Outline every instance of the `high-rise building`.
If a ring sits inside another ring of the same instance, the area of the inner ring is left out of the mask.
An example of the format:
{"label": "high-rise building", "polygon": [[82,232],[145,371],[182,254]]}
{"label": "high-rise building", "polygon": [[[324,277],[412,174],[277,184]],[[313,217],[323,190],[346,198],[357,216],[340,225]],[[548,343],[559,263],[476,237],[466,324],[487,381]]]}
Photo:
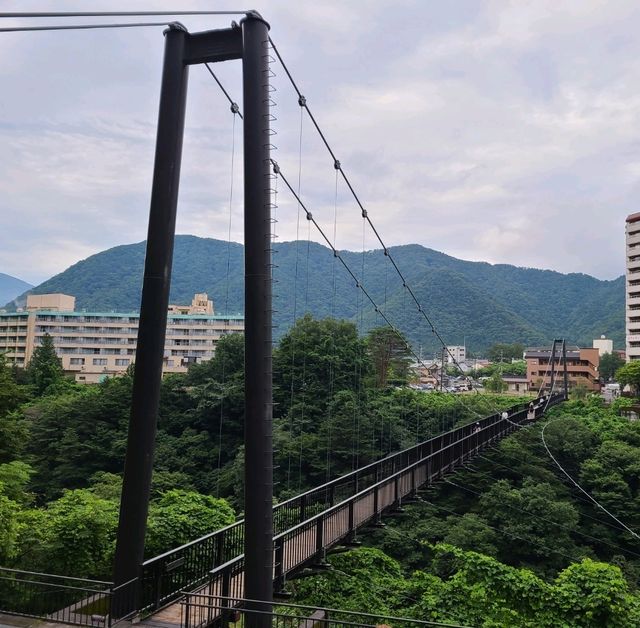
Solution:
{"label": "high-rise building", "polygon": [[626,361],[640,360],[640,212],[629,215],[626,219],[626,346]]}
{"label": "high-rise building", "polygon": [[[0,312],[0,350],[10,364],[25,368],[44,334],[49,334],[66,373],[74,376],[77,381],[91,383],[124,372],[135,359],[139,316],[138,312],[128,313],[75,311],[75,297],[61,294],[28,295],[26,310],[17,312]],[[163,367],[163,373],[185,372],[190,364],[210,359],[214,355],[216,342],[225,334],[244,332],[244,317],[214,314],[213,303],[205,294],[196,294],[190,306],[169,305]]]}

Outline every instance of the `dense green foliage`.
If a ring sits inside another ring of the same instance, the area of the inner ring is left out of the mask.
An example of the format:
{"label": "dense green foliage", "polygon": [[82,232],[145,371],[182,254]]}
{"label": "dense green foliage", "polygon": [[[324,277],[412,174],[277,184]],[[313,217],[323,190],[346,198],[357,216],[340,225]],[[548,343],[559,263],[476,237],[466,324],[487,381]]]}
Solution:
{"label": "dense green foliage", "polygon": [[[542,445],[540,423],[517,432],[461,470],[422,493],[422,498],[386,520],[387,528],[369,530],[360,537],[370,548],[332,556],[333,571],[296,581],[292,586],[299,602],[482,626],[640,626],[640,548],[636,537],[623,530],[564,480]],[[59,377],[52,356],[44,352],[25,377],[0,362],[0,564],[32,570],[108,579],[113,555],[133,372],[95,385],[78,385]],[[274,353],[275,430],[277,498],[283,498],[458,425],[513,404],[517,399],[495,395],[430,393],[409,389],[403,345],[377,329],[362,338],[353,323],[303,316],[281,340]],[[156,453],[146,550],[148,557],[231,523],[242,504],[244,396],[244,349],[242,336],[228,335],[221,340],[214,359],[191,367],[188,373],[166,377],[162,384]],[[617,414],[625,399],[605,408],[598,398],[586,397],[554,409],[544,433],[549,449],[572,477],[632,529],[640,528],[640,422],[631,422]],[[54,372],[53,381],[34,375],[36,366],[45,374]]]}
{"label": "dense green foliage", "polygon": [[636,396],[640,396],[640,361],[632,361],[618,368],[615,375],[616,381],[623,386],[629,385]]}
{"label": "dense green foliage", "polygon": [[[539,425],[534,425],[502,441],[494,453],[477,458],[472,469],[461,471],[428,492],[426,503],[420,502],[395,517],[386,531],[372,533],[370,540],[408,566],[423,567],[425,558],[415,544],[422,541],[451,543],[463,548],[478,550],[513,566],[529,568],[544,577],[587,556],[620,565],[633,588],[640,585],[640,550],[637,539],[621,528],[568,483],[549,457],[541,442]],[[618,401],[610,408],[603,407],[598,399],[568,402],[553,412],[555,417],[545,430],[546,441],[552,453],[569,473],[606,508],[613,512],[632,529],[640,528],[639,480],[640,476],[640,425],[618,416],[617,408],[627,400]]]}
{"label": "dense green foliage", "polygon": [[42,336],[41,344],[36,347],[26,370],[27,381],[33,385],[37,395],[43,395],[47,393],[63,380],[64,374],[61,360],[57,355],[52,337],[47,333]]}
{"label": "dense green foliage", "polygon": [[[611,281],[601,281],[583,274],[569,274],[460,260],[418,245],[391,247],[393,255],[415,293],[444,337],[452,343],[462,343],[461,330],[465,331],[467,345],[476,353],[495,343],[546,343],[550,337],[565,337],[568,342],[590,347],[592,339],[605,333],[618,345],[624,345],[624,277]],[[274,269],[275,289],[278,305],[275,313],[276,333],[284,334],[292,324],[295,301],[298,314],[306,309],[317,317],[334,316],[360,322],[360,298],[351,279],[336,261],[330,250],[316,243],[310,243],[307,265],[307,243],[285,242],[278,245],[278,266]],[[81,261],[35,288],[34,293],[62,292],[77,296],[77,307],[95,311],[130,311],[138,309],[144,257],[144,242],[112,248]],[[222,295],[226,294],[227,254],[230,254],[229,313],[243,312],[243,247],[238,244],[184,235],[176,237],[171,302],[189,302],[195,292],[207,291],[220,311]],[[385,311],[411,342],[427,351],[439,350],[430,329],[415,307],[409,306],[406,294],[383,251],[369,251],[364,255],[365,275],[363,282],[376,302],[386,304]],[[382,319],[368,306],[362,311],[363,331],[382,324]],[[362,268],[363,253],[343,251],[341,255],[352,269]],[[310,268],[308,275],[302,269]]]}
{"label": "dense green foliage", "polygon": [[[368,548],[330,556],[333,570],[293,582],[296,602],[438,621],[490,627],[519,626],[623,627],[640,626],[640,549],[637,538],[622,529],[567,482],[541,445],[541,425],[534,425],[503,440],[495,452],[476,459],[472,468],[460,471],[424,493],[418,502],[404,504],[404,511],[385,519],[386,528],[369,530],[359,538]],[[550,449],[566,470],[591,494],[632,529],[640,529],[640,425],[618,416],[618,409],[626,400],[605,408],[597,398],[569,402],[554,410],[544,436]]]}
{"label": "dense green foliage", "polygon": [[625,365],[625,360],[616,353],[605,353],[599,357],[600,359],[598,368],[600,377],[606,382],[613,379],[618,369]]}
{"label": "dense green foliage", "polygon": [[619,568],[586,558],[560,571],[547,581],[528,570],[507,566],[490,557],[476,552],[464,551],[451,545],[420,543],[420,549],[430,557],[428,567],[405,575],[399,563],[377,550],[365,548],[331,556],[330,563],[333,568],[324,574],[294,581],[293,586],[296,601],[310,606],[325,606],[347,610],[367,612],[381,616],[395,616],[489,628],[555,628],[562,627],[609,628],[627,628],[640,625],[640,597],[631,591]]}
{"label": "dense green foliage", "polygon": [[[76,384],[63,378],[52,344],[45,339],[28,368],[26,379],[0,361],[0,517],[6,530],[1,562],[31,569],[106,577],[112,554],[129,417],[133,371],[95,385]],[[515,400],[475,396],[462,403],[454,395],[420,393],[405,387],[408,375],[404,351],[395,344],[388,359],[379,360],[380,351],[390,339],[377,329],[362,339],[352,323],[330,319],[319,321],[305,315],[282,339],[274,354],[275,433],[277,496],[281,499],[463,422],[493,411],[495,405],[512,404]],[[244,347],[242,335],[227,335],[219,342],[214,360],[192,366],[187,374],[167,376],[162,385],[146,554],[154,554],[197,537],[233,520],[231,506],[241,510],[243,493]],[[75,556],[72,547],[81,543],[86,554]]]}

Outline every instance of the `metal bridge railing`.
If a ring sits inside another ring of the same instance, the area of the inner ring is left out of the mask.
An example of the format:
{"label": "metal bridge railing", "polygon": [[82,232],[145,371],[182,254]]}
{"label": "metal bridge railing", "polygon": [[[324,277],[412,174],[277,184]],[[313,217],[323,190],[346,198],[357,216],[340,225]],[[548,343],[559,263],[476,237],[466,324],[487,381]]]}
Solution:
{"label": "metal bridge railing", "polygon": [[52,621],[88,626],[109,626],[109,614],[112,585],[108,582],[0,568],[0,611],[16,615],[34,617]]}
{"label": "metal bridge railing", "polygon": [[136,596],[137,578],[115,588],[111,582],[3,568],[0,568],[0,613],[37,618],[47,621],[100,628],[106,628],[133,613],[120,612],[119,608],[131,608]]}
{"label": "metal bridge railing", "polygon": [[[531,418],[526,404],[520,404],[511,408],[507,420],[496,414],[475,423],[463,426],[421,444],[424,457],[407,465],[394,473],[295,525],[274,537],[274,583],[277,589],[282,589],[288,574],[306,564],[323,558],[326,549],[339,542],[353,538],[358,528],[379,519],[384,511],[400,507],[403,499],[415,496],[419,488],[438,479],[478,453],[519,428],[524,421]],[[211,570],[207,584],[196,590],[200,593],[215,596],[243,597],[243,580],[244,557],[241,555]],[[541,416],[546,409],[564,400],[564,395],[556,394],[551,397],[548,403],[535,408],[535,418]]]}
{"label": "metal bridge railing", "polygon": [[[178,598],[182,589],[193,589],[207,582],[209,571],[241,555],[244,550],[244,519],[158,556],[143,562],[140,607],[142,613],[150,613]],[[364,489],[374,485],[440,449],[445,443],[452,444],[465,430],[469,431],[473,428],[468,425],[454,429],[365,466],[280,503],[274,506],[274,534],[278,535],[305,521],[310,517],[350,498]],[[478,421],[483,425],[501,418],[498,413]],[[517,404],[508,410],[510,415],[525,408],[527,404]]]}

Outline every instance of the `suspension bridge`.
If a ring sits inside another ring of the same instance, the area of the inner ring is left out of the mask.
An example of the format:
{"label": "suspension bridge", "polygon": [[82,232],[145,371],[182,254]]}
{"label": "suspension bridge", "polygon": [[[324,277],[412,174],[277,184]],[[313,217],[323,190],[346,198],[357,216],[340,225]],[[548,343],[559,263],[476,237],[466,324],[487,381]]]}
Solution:
{"label": "suspension bridge", "polygon": [[[114,582],[100,582],[2,569],[0,580],[20,594],[20,607],[1,610],[68,623],[106,626],[128,617],[146,618],[148,624],[200,627],[224,617],[231,600],[250,600],[242,606],[262,614],[247,618],[249,626],[267,626],[274,593],[283,590],[287,579],[308,565],[323,564],[326,552],[337,544],[354,543],[360,527],[381,524],[383,515],[418,497],[418,491],[443,477],[524,425],[540,418],[546,410],[567,399],[566,378],[562,392],[556,392],[554,374],[558,347],[564,352],[564,342],[554,341],[551,355],[552,383],[548,394],[537,399],[533,408],[523,403],[438,435],[273,506],[272,369],[273,210],[277,207],[277,188],[279,180],[334,254],[333,274],[338,263],[351,279],[359,297],[360,333],[365,303],[390,329],[419,364],[424,364],[390,317],[386,302],[379,304],[365,278],[364,256],[361,270],[351,268],[335,246],[338,178],[342,179],[359,209],[363,227],[371,230],[425,329],[446,352],[447,344],[402,271],[356,191],[269,34],[269,26],[256,11],[248,11],[241,22],[226,29],[189,33],[181,24],[162,22],[0,28],[0,32],[39,30],[135,27],[165,25],[165,50],[154,171],[131,412],[114,568]],[[238,115],[244,124],[245,314],[245,362],[245,519],[147,561],[143,557],[169,293],[189,66],[204,65],[230,103],[234,121]],[[300,168],[297,187],[272,156],[273,91],[270,82],[277,59],[293,87],[301,113],[305,112],[327,150],[335,174],[336,206],[333,238],[323,230],[300,191]],[[243,61],[243,103],[242,112],[209,65],[236,59]],[[4,17],[92,17],[95,13],[0,14]],[[127,13],[109,16],[164,15],[168,12]],[[463,372],[451,352],[450,361]],[[229,14],[215,11],[188,13]],[[327,382],[329,394],[336,382]]]}

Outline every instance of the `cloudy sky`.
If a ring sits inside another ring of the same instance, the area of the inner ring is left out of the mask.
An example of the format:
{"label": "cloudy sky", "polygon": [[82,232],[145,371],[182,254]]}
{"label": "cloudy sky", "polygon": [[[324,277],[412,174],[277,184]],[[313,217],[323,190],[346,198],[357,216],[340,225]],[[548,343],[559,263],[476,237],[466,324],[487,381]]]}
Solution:
{"label": "cloudy sky", "polygon": [[[640,209],[640,6],[634,1],[475,1],[373,0],[367,1],[265,0],[254,5],[271,24],[271,34],[377,227],[389,245],[418,243],[461,258],[586,273],[609,280],[624,272],[624,217]],[[163,43],[161,28],[42,33],[0,33],[0,270],[36,284],[88,255],[115,245],[143,240],[146,234]],[[177,232],[226,239],[231,215],[232,240],[242,240],[241,123],[235,125],[235,172],[230,215],[233,117],[217,86],[201,66],[191,69]],[[337,211],[337,247],[359,250],[363,247],[362,220],[344,185],[339,184],[336,203],[333,163],[300,110],[283,70],[275,64],[277,159],[292,182],[300,176],[302,197],[330,234]],[[297,206],[280,190],[277,229],[280,241],[308,237],[306,220],[297,224]],[[135,9],[212,9],[211,1],[138,1]],[[226,87],[241,102],[239,61],[215,67]],[[231,17],[178,18],[192,31],[227,27]],[[28,10],[86,10],[88,3],[32,1]],[[90,10],[131,10],[130,2],[94,0]],[[25,2],[2,2],[2,11],[25,10]],[[249,8],[228,2],[215,2],[215,9]],[[373,235],[365,232],[364,247],[374,247]],[[2,20],[6,27],[26,22]],[[302,160],[298,157],[302,129]]]}

